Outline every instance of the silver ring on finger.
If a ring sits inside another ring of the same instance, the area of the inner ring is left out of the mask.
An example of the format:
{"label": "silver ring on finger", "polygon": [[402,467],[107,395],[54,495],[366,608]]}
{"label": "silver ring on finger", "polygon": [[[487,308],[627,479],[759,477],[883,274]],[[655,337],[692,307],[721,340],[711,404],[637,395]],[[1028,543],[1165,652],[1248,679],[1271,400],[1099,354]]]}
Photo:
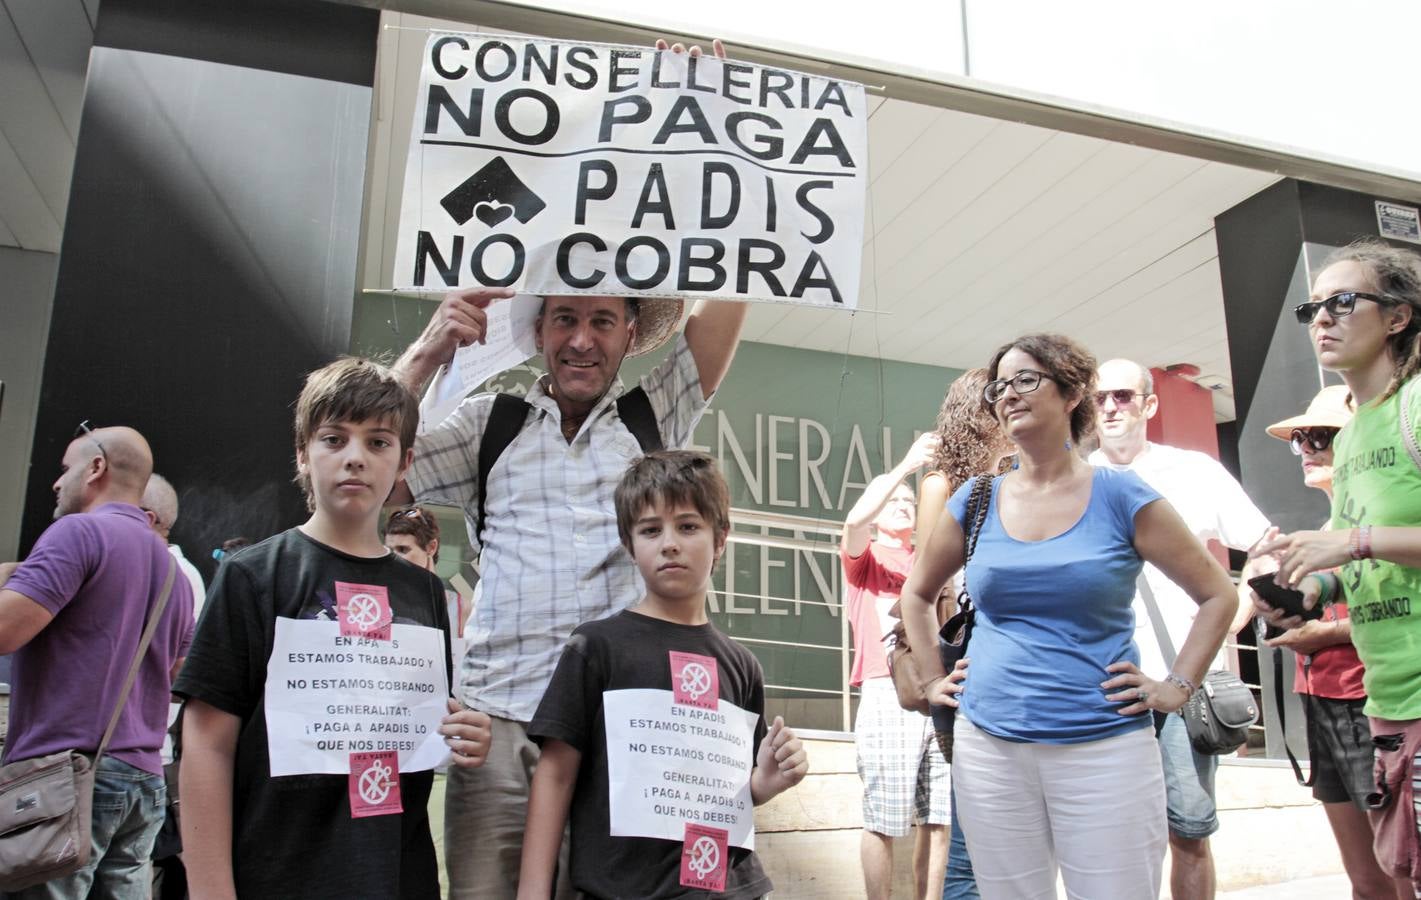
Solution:
{"label": "silver ring on finger", "polygon": [[1137,688],[1136,694],[1138,701],[1143,703],[1148,701],[1149,693],[1142,688]]}

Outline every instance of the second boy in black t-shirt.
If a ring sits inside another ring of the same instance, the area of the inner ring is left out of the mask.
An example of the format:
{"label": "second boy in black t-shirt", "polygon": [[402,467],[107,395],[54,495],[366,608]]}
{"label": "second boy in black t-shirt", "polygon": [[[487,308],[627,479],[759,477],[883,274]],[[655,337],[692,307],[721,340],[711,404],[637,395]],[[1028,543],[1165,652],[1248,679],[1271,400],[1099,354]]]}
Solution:
{"label": "second boy in black t-shirt", "polygon": [[642,603],[614,617],[581,625],[574,633],[527,733],[543,744],[532,787],[519,887],[520,900],[545,900],[550,895],[557,852],[571,805],[571,880],[576,889],[592,898],[760,897],[773,887],[749,846],[753,840],[751,809],[801,781],[809,769],[800,741],[778,716],[768,730],[763,720],[764,688],[761,667],[750,653],[714,628],[705,614],[710,572],[724,549],[729,527],[728,489],[713,460],[691,450],[648,453],[630,468],[614,495],[620,534],[648,588]]}

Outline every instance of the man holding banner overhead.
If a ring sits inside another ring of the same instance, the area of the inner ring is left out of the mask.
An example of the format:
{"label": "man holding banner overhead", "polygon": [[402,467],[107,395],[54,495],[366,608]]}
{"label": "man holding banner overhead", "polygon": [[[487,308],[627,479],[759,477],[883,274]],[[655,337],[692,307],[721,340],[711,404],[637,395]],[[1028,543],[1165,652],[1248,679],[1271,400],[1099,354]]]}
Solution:
{"label": "man holding banner overhead", "polygon": [[[528,791],[539,750],[525,732],[572,628],[631,605],[641,594],[634,564],[618,543],[611,494],[624,469],[648,447],[636,431],[649,422],[656,444],[683,448],[731,362],[747,306],[741,303],[699,301],[667,359],[627,393],[616,374],[624,357],[652,351],[674,335],[682,304],[677,300],[549,296],[536,320],[536,337],[547,371],[523,400],[515,400],[512,441],[480,472],[493,432],[508,433],[500,395],[481,394],[464,401],[453,414],[420,437],[406,485],[418,501],[463,507],[472,538],[481,542],[482,599],[473,613],[468,650],[460,667],[458,695],[464,704],[492,716],[492,747],[483,769],[449,771],[444,844],[452,897],[512,897],[515,893]],[[485,306],[508,295],[505,290],[477,288],[449,294],[429,326],[396,366],[409,385],[422,384],[436,363],[453,356],[456,345],[482,337]],[[641,397],[639,407],[616,401],[629,395]]]}
{"label": "man holding banner overhead", "polygon": [[[437,32],[429,37],[416,108],[395,268],[397,290],[449,290],[432,320],[395,366],[406,383],[419,388],[441,367],[406,484],[415,498],[463,508],[471,537],[480,545],[483,595],[470,623],[458,697],[493,717],[492,748],[484,768],[449,772],[445,838],[451,897],[514,897],[528,791],[539,750],[525,731],[573,627],[631,606],[642,594],[635,566],[618,541],[612,492],[629,463],[649,449],[684,447],[731,363],[748,306],[710,296],[855,308],[862,239],[867,114],[861,85],[728,62],[718,41],[714,57],[659,41],[656,50]],[[484,394],[457,400],[493,373],[521,362],[536,350],[547,370],[524,398]],[[617,377],[621,362],[672,339],[687,295],[700,296],[667,358],[628,392]]]}

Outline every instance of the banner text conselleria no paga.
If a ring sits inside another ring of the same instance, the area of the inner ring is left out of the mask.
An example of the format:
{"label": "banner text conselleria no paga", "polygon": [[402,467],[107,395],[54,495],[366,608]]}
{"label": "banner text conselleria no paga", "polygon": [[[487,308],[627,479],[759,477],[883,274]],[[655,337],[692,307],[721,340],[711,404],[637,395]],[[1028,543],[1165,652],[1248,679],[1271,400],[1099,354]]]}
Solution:
{"label": "banner text conselleria no paga", "polygon": [[531,293],[705,294],[855,307],[861,262],[867,118],[860,84],[684,54],[606,46],[432,35],[427,46],[408,162],[396,272],[397,286],[425,289],[473,285],[512,286]]}

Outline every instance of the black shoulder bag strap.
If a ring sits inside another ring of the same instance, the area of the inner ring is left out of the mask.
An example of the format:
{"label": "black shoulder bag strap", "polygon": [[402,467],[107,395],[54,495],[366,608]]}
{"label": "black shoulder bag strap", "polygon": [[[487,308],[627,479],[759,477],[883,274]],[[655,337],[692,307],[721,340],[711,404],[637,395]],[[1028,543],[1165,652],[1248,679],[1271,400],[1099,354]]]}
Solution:
{"label": "black shoulder bag strap", "polygon": [[644,389],[639,386],[625,393],[616,400],[617,411],[622,422],[633,435],[644,453],[648,453],[664,449],[664,444],[649,397]]}
{"label": "black shoulder bag strap", "polygon": [[477,479],[478,497],[476,532],[481,543],[486,517],[486,501],[488,477],[494,465],[503,452],[519,434],[524,426],[531,406],[527,401],[507,393],[499,393],[494,396],[493,405],[479,446]]}
{"label": "black shoulder bag strap", "polygon": [[990,497],[995,475],[984,473],[976,477],[966,510],[968,522],[968,530],[966,534],[962,572],[962,584],[958,599],[958,611],[971,611],[972,604],[967,581],[967,565],[972,557],[990,505]]}
{"label": "black shoulder bag strap", "polygon": [[[1289,747],[1287,739],[1285,712],[1286,697],[1284,689],[1284,673],[1283,662],[1284,652],[1282,648],[1273,648],[1273,656],[1274,698],[1282,744],[1299,785],[1305,787],[1311,787],[1315,781],[1316,769],[1311,763],[1311,757],[1314,752],[1310,738],[1308,742],[1310,761],[1309,774],[1304,778],[1299,762]],[[1266,633],[1261,619],[1256,619],[1255,630],[1261,648]],[[1310,734],[1310,725],[1305,718],[1305,731]]]}

